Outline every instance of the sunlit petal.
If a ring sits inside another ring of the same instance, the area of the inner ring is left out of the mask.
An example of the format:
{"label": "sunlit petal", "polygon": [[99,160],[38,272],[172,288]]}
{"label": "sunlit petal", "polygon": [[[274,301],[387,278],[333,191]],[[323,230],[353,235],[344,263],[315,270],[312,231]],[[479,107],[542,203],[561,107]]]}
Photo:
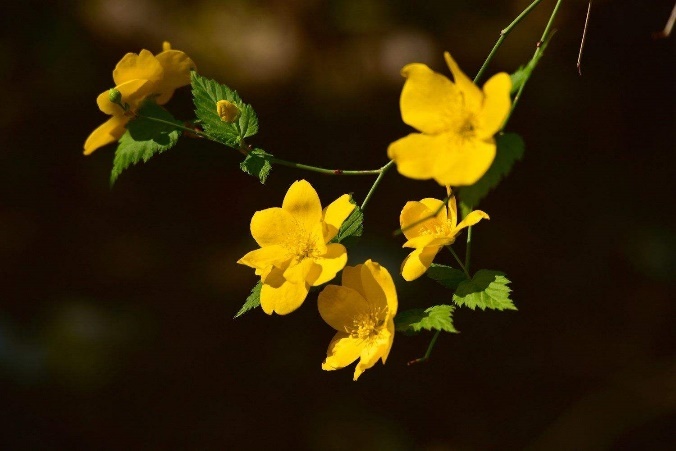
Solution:
{"label": "sunlit petal", "polygon": [[387,309],[387,314],[392,316],[396,315],[398,301],[395,286],[392,278],[388,271],[379,264],[368,259],[361,268],[361,273],[362,285],[366,296],[366,300],[373,306],[383,312]]}
{"label": "sunlit petal", "polygon": [[118,141],[125,132],[125,126],[128,121],[128,118],[121,116],[113,116],[93,131],[86,140],[84,146],[84,155],[89,155],[97,149],[111,143]]}
{"label": "sunlit petal", "polygon": [[291,214],[294,220],[303,228],[307,231],[311,231],[317,223],[321,222],[322,214],[322,210],[320,201],[316,191],[306,180],[301,180],[293,183],[287,192],[283,200],[282,209]]}
{"label": "sunlit petal", "polygon": [[457,88],[462,94],[465,111],[478,113],[480,111],[483,101],[483,93],[473,82],[468,76],[464,74],[457,64],[448,52],[445,52],[444,55],[446,62],[453,75],[454,81]]}
{"label": "sunlit petal", "polygon": [[327,285],[320,293],[318,299],[318,307],[320,315],[325,322],[338,331],[346,331],[353,327],[355,318],[363,314],[368,312],[369,304],[358,292],[345,286]]}
{"label": "sunlit petal", "polygon": [[439,251],[441,247],[428,246],[430,247],[420,248],[416,249],[407,256],[402,263],[401,268],[402,277],[407,281],[411,281],[417,279],[425,273],[433,261],[435,256]]}
{"label": "sunlit petal", "polygon": [[253,216],[251,221],[250,228],[254,240],[262,247],[274,245],[286,245],[293,242],[298,232],[298,225],[290,213],[278,207],[271,208],[256,212]]}
{"label": "sunlit petal", "polygon": [[323,284],[333,279],[339,271],[343,269],[347,261],[347,252],[345,247],[338,243],[332,243],[327,246],[327,252],[322,256],[314,259],[314,262],[321,267],[321,272],[319,276],[311,285],[316,286]]}
{"label": "sunlit petal", "polygon": [[139,79],[148,80],[152,82],[157,82],[163,77],[163,70],[162,66],[155,56],[150,51],[143,49],[138,55],[133,53],[127,53],[117,64],[113,72],[113,77],[116,87],[130,80]]}
{"label": "sunlit petal", "polygon": [[359,358],[363,345],[363,341],[359,339],[350,337],[346,332],[338,332],[333,338],[330,343],[327,350],[327,356],[322,365],[322,370],[330,371],[343,368],[349,365]]}
{"label": "sunlit petal", "polygon": [[496,151],[495,141],[492,138],[488,140],[468,139],[467,140],[459,139],[455,140],[452,145],[452,151],[441,153],[434,170],[433,178],[442,185],[460,186],[471,185],[481,178],[489,168],[494,159]]}
{"label": "sunlit petal", "polygon": [[300,307],[305,299],[309,290],[309,285],[303,281],[297,283],[293,283],[285,279],[282,270],[274,268],[268,275],[263,284],[261,289],[260,300],[263,311],[268,314],[276,313],[282,315],[290,313]]}
{"label": "sunlit petal", "polygon": [[448,148],[448,138],[444,135],[426,135],[418,133],[413,133],[390,144],[388,148],[388,157],[395,161],[399,173],[407,177],[422,180],[433,178],[435,172],[435,168],[440,153],[446,152]]}
{"label": "sunlit petal", "polygon": [[477,130],[477,136],[484,139],[492,137],[495,133],[499,131],[509,112],[511,107],[511,99],[510,95],[511,87],[511,79],[509,75],[505,73],[498,73],[489,79],[483,86],[484,97],[485,96],[479,118]]}
{"label": "sunlit petal", "polygon": [[350,201],[350,196],[346,194],[340,197],[326,207],[323,212],[323,221],[325,225],[324,234],[324,240],[327,242],[334,238],[343,223],[351,213],[355,207]]}
{"label": "sunlit petal", "polygon": [[467,215],[457,226],[457,230],[463,229],[463,228],[471,226],[477,223],[482,219],[490,219],[488,214],[480,210],[474,210]]}
{"label": "sunlit petal", "polygon": [[164,71],[164,75],[155,88],[160,95],[156,98],[156,102],[161,105],[165,104],[172,96],[175,89],[190,84],[190,74],[191,70],[195,69],[195,64],[184,52],[176,50],[165,50],[156,56]]}

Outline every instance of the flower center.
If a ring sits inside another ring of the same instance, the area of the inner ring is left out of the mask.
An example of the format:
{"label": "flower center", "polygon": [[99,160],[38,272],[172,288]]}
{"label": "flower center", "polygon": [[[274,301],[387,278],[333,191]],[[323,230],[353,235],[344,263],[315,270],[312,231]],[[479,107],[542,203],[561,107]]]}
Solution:
{"label": "flower center", "polygon": [[351,327],[346,327],[346,332],[351,336],[349,337],[367,341],[371,341],[376,338],[384,323],[384,317],[388,307],[371,309],[367,312],[359,315],[354,318]]}
{"label": "flower center", "polygon": [[463,139],[468,140],[474,138],[476,133],[476,123],[474,115],[468,115],[464,122],[461,125],[458,131],[458,133]]}

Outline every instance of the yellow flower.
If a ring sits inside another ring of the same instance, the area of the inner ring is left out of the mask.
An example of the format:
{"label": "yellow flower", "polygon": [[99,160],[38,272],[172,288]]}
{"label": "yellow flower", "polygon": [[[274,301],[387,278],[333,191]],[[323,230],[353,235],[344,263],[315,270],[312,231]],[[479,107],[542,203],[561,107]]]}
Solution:
{"label": "yellow flower", "polygon": [[232,123],[236,121],[240,115],[240,111],[238,107],[230,101],[224,100],[219,100],[216,104],[217,113],[221,120],[221,121],[225,122]]}
{"label": "yellow flower", "polygon": [[346,367],[359,358],[359,362],[356,366],[353,379],[356,381],[363,372],[376,364],[379,358],[385,364],[392,345],[395,331],[394,320],[398,306],[397,296],[394,283],[388,271],[377,263],[368,260],[363,264],[352,267],[345,267],[342,274],[342,286],[329,285],[320,293],[318,301],[319,312],[325,322],[338,331],[330,342],[322,369],[330,371]]}
{"label": "yellow flower", "polygon": [[388,157],[396,162],[398,170],[402,175],[415,179],[434,179],[441,185],[461,186],[474,184],[489,168],[495,156],[496,150],[494,135],[501,127],[510,109],[511,101],[510,97],[511,81],[507,73],[496,74],[484,84],[482,92],[461,70],[447,51],[444,56],[454,78],[454,83],[444,76],[434,72],[426,65],[417,63],[406,65],[402,70],[402,75],[407,79],[402,90],[400,105],[403,121],[422,132],[411,134],[392,143],[388,149]]}
{"label": "yellow flower", "polygon": [[349,195],[343,195],[322,210],[319,198],[313,187],[305,179],[293,183],[285,195],[281,208],[271,208],[256,212],[253,217],[250,225],[252,236],[261,248],[248,253],[236,262],[256,269],[256,274],[261,276],[262,286],[260,297],[261,308],[268,314],[287,314],[300,307],[307,295],[310,287],[323,284],[334,278],[347,262],[347,254],[344,246],[337,243],[329,243],[337,234],[342,224],[354,208]]}
{"label": "yellow flower", "polygon": [[[408,241],[402,246],[416,249],[408,255],[401,265],[401,272],[404,279],[408,281],[412,281],[423,275],[430,265],[436,255],[442,247],[453,243],[461,230],[477,223],[482,219],[490,219],[485,212],[478,210],[472,211],[458,225],[457,220],[457,210],[455,198],[451,197],[448,203],[448,208],[443,207],[444,201],[432,198],[423,199],[418,202],[412,201],[407,203],[402,210],[400,218],[400,224],[404,234]],[[426,217],[431,218],[406,230],[407,226]],[[431,217],[439,208],[440,210],[436,217]]]}
{"label": "yellow flower", "polygon": [[100,110],[112,117],[92,132],[84,144],[84,154],[88,155],[103,146],[119,140],[124,133],[126,125],[144,100],[152,96],[157,104],[162,105],[168,102],[177,88],[190,84],[190,72],[195,66],[192,60],[183,52],[171,49],[169,43],[165,42],[161,53],[154,55],[149,51],[144,49],[139,54],[127,53],[118,63],[113,72],[113,77],[115,88],[121,95],[121,105],[128,105],[128,112],[119,105],[111,102],[108,89],[98,96],[97,101]]}

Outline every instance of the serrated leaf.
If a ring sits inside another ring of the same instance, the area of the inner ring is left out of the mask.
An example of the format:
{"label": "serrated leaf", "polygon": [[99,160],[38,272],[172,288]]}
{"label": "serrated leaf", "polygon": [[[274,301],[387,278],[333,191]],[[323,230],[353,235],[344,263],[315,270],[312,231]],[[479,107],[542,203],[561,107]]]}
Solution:
{"label": "serrated leaf", "polygon": [[[257,133],[258,129],[258,121],[257,116],[251,105],[244,103],[238,94],[227,86],[199,75],[194,70],[191,74],[191,83],[195,113],[205,133],[212,138],[222,143],[232,147],[238,148],[242,140]],[[222,121],[218,113],[216,105],[219,100],[228,100],[237,106],[241,113],[238,120],[232,123]]]}
{"label": "serrated leaf", "polygon": [[518,134],[510,133],[500,133],[496,139],[497,149],[495,158],[491,166],[485,174],[474,185],[459,187],[458,193],[461,200],[463,212],[467,211],[477,206],[482,199],[510,172],[514,163],[523,157],[524,149],[524,143],[522,139]]}
{"label": "serrated leaf", "polygon": [[244,304],[233,318],[237,318],[249,311],[260,306],[260,295],[262,284],[260,281],[253,287],[250,294],[247,298]]}
{"label": "serrated leaf", "polygon": [[256,148],[248,153],[244,160],[240,164],[240,168],[246,173],[258,178],[260,182],[264,184],[272,168],[270,161],[272,155],[267,153],[261,149]]}
{"label": "serrated leaf", "polygon": [[342,224],[337,234],[332,241],[344,244],[346,246],[354,244],[361,236],[363,232],[363,223],[364,215],[360,208],[350,195],[350,202],[354,205],[354,209]]}
{"label": "serrated leaf", "polygon": [[483,310],[487,309],[500,310],[517,310],[509,296],[511,290],[507,285],[511,282],[506,278],[504,274],[498,271],[486,270],[479,270],[471,279],[460,283],[453,297],[453,301],[460,306],[466,306],[473,310],[477,307]]}
{"label": "serrated leaf", "polygon": [[452,333],[459,333],[454,327],[452,320],[452,314],[454,307],[450,305],[438,305],[425,309],[415,309],[399,312],[395,318],[395,330],[407,334],[413,334],[425,330],[433,331],[434,330],[444,331]]}
{"label": "serrated leaf", "polygon": [[[139,117],[127,123],[127,131],[120,139],[115,154],[110,179],[111,186],[113,185],[121,173],[130,166],[134,165],[141,161],[146,162],[155,155],[163,152],[174,146],[177,142],[181,133],[178,127],[182,126],[182,122],[177,120],[167,111],[153,102],[146,102],[139,111],[139,115],[147,117]],[[164,122],[158,122],[148,118],[148,117],[162,120]],[[170,125],[174,123],[177,127]]]}
{"label": "serrated leaf", "polygon": [[432,263],[425,274],[448,289],[455,290],[461,282],[462,282],[468,279],[462,270],[457,269],[444,265]]}

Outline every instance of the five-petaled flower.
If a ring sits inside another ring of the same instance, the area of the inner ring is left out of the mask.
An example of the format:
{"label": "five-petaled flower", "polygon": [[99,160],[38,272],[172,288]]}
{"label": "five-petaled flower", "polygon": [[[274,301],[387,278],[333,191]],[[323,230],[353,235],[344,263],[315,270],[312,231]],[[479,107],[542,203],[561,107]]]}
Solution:
{"label": "five-petaled flower", "polygon": [[[479,210],[471,211],[458,225],[457,220],[457,210],[455,198],[451,197],[448,202],[447,209],[444,205],[444,201],[432,198],[425,198],[418,202],[414,201],[407,202],[400,215],[400,224],[404,234],[408,241],[402,246],[415,249],[403,261],[401,267],[401,274],[405,280],[412,281],[423,275],[427,270],[437,254],[442,247],[452,244],[461,230],[477,223],[482,219],[490,219],[485,212]],[[423,218],[430,218],[419,223]],[[412,227],[409,225],[418,223]],[[438,214],[433,216],[437,210]]]}
{"label": "five-petaled flower", "polygon": [[496,147],[494,136],[500,129],[509,112],[511,104],[510,94],[511,80],[507,73],[498,73],[485,83],[482,91],[463,73],[447,51],[444,57],[454,77],[454,83],[444,76],[431,70],[428,66],[418,63],[408,64],[402,70],[402,74],[406,79],[400,99],[400,106],[403,121],[422,132],[411,134],[392,143],[388,149],[388,157],[396,162],[398,170],[404,176],[415,179],[434,179],[441,185],[461,186],[474,184],[489,168],[495,157]]}
{"label": "five-petaled flower", "polygon": [[267,313],[287,314],[300,307],[307,295],[310,287],[323,284],[334,278],[347,262],[347,253],[345,247],[338,243],[329,243],[337,234],[342,224],[354,208],[349,195],[343,195],[322,210],[319,198],[313,187],[305,179],[293,183],[285,195],[281,208],[271,208],[256,212],[252,218],[250,228],[253,237],[261,248],[248,253],[237,262],[256,269],[256,274],[261,276],[262,286],[260,296],[261,307]]}
{"label": "five-petaled flower", "polygon": [[353,379],[356,381],[363,372],[376,364],[379,358],[385,364],[392,345],[395,331],[394,320],[398,306],[397,296],[394,282],[386,269],[375,262],[368,260],[364,263],[354,267],[346,266],[342,274],[342,286],[329,285],[319,294],[318,305],[321,318],[337,331],[329,345],[326,358],[322,365],[322,369],[330,371],[346,367],[359,358],[359,362],[355,368]]}
{"label": "five-petaled flower", "polygon": [[[190,71],[195,68],[193,61],[182,51],[172,50],[169,43],[165,42],[161,53],[154,55],[149,51],[144,49],[139,54],[127,53],[118,63],[113,72],[113,79],[115,83],[115,90],[121,94],[119,104],[111,102],[111,98],[108,90],[98,96],[97,101],[100,110],[112,117],[92,132],[87,139],[84,145],[84,154],[89,155],[97,149],[120,139],[124,133],[126,125],[133,117],[134,113],[141,105],[144,100],[153,97],[155,102],[160,105],[166,104],[170,99],[177,88],[190,84]],[[122,105],[128,106],[127,110],[123,109]]]}

